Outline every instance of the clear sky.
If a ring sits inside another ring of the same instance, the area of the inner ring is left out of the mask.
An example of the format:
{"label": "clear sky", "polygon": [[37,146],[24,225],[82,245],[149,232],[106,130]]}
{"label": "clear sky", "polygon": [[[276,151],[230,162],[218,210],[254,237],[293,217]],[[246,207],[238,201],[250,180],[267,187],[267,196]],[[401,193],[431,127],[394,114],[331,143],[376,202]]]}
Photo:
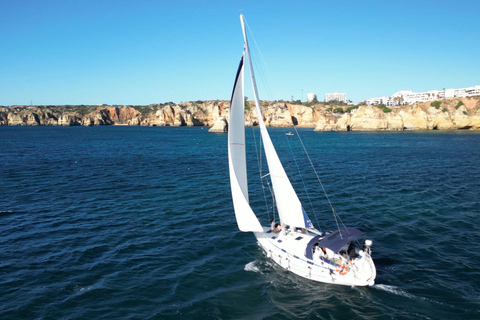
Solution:
{"label": "clear sky", "polygon": [[[294,0],[284,1],[253,1],[111,0],[0,0],[0,105],[119,104],[144,104],[202,100],[229,99],[243,43],[239,19],[241,9],[267,64],[272,89],[263,95],[260,87],[260,99],[306,99],[307,92],[315,92],[322,101],[326,92],[343,92],[354,102],[381,96],[389,96],[402,89],[418,92],[480,85],[480,1],[443,0],[431,1]],[[254,97],[246,90],[248,98]]]}

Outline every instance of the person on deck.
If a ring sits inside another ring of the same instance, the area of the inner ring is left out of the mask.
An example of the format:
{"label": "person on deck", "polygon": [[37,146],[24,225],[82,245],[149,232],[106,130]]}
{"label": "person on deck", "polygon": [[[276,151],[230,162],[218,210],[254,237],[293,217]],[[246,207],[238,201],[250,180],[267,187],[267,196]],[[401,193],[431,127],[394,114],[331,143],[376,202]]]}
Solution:
{"label": "person on deck", "polygon": [[281,231],[282,229],[281,225],[277,223],[276,223],[274,219],[272,219],[271,222],[271,230],[275,233],[277,233]]}
{"label": "person on deck", "polygon": [[275,232],[277,233],[281,231],[282,230],[282,226],[280,224],[276,223],[275,228]]}
{"label": "person on deck", "polygon": [[322,256],[326,258],[327,259],[332,260],[334,257],[334,252],[328,248],[322,247],[321,246],[320,256]]}
{"label": "person on deck", "polygon": [[356,252],[354,244],[351,240],[349,243],[349,245],[347,250],[347,254],[350,261],[353,261],[356,257]]}

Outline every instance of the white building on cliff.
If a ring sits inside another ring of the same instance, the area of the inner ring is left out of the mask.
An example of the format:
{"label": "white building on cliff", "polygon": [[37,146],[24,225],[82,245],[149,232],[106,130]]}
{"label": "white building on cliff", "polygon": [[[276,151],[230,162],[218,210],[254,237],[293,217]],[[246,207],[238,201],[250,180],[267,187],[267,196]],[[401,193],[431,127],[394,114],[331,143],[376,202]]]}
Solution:
{"label": "white building on cliff", "polygon": [[346,93],[328,93],[326,94],[325,95],[325,102],[336,100],[342,102],[346,103]]}
{"label": "white building on cliff", "polygon": [[371,105],[376,105],[383,104],[388,105],[390,97],[382,96],[384,97],[372,98],[371,98],[365,101],[366,104]]}
{"label": "white building on cliff", "polygon": [[317,99],[317,95],[314,93],[308,93],[307,97],[307,101],[310,102],[316,99]]}
{"label": "white building on cliff", "polygon": [[455,98],[459,98],[475,96],[480,96],[480,85],[475,85],[477,86],[472,87],[457,89],[432,90],[430,91],[418,93],[406,90],[402,90],[395,93],[390,97],[371,98],[365,101],[367,105],[368,104],[376,105],[383,104],[389,106],[396,106],[406,104],[413,104],[442,99]]}

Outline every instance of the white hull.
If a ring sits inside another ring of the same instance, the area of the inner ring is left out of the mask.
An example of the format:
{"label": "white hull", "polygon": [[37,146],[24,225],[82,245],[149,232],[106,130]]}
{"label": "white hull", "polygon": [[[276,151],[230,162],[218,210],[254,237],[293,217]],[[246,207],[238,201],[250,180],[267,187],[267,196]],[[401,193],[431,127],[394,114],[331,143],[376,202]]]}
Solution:
{"label": "white hull", "polygon": [[268,257],[285,269],[304,278],[320,282],[340,285],[353,286],[370,286],[374,284],[374,280],[376,276],[376,269],[373,261],[369,254],[361,250],[358,255],[353,261],[349,262],[347,258],[338,254],[333,255],[331,260],[322,257],[320,250],[316,250],[313,254],[311,259],[307,258],[306,253],[307,245],[314,236],[311,234],[305,234],[295,231],[290,231],[285,234],[283,232],[275,233],[269,231],[269,228],[265,228],[264,232],[256,232],[255,235],[259,244],[263,249]]}

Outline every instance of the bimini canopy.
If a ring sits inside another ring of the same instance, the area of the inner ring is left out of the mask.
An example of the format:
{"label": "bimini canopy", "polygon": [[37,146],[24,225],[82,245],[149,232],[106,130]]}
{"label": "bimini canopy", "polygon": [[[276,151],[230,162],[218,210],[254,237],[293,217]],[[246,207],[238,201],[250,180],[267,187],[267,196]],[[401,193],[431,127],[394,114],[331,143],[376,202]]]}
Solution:
{"label": "bimini canopy", "polygon": [[314,243],[322,236],[318,235],[311,239],[307,245],[305,253],[306,258],[311,259],[309,260],[313,259],[313,252],[312,248],[314,244]]}
{"label": "bimini canopy", "polygon": [[345,228],[335,232],[327,236],[319,242],[318,246],[328,248],[332,250],[333,252],[337,252],[345,245],[361,236],[362,236],[366,233],[354,228]]}

